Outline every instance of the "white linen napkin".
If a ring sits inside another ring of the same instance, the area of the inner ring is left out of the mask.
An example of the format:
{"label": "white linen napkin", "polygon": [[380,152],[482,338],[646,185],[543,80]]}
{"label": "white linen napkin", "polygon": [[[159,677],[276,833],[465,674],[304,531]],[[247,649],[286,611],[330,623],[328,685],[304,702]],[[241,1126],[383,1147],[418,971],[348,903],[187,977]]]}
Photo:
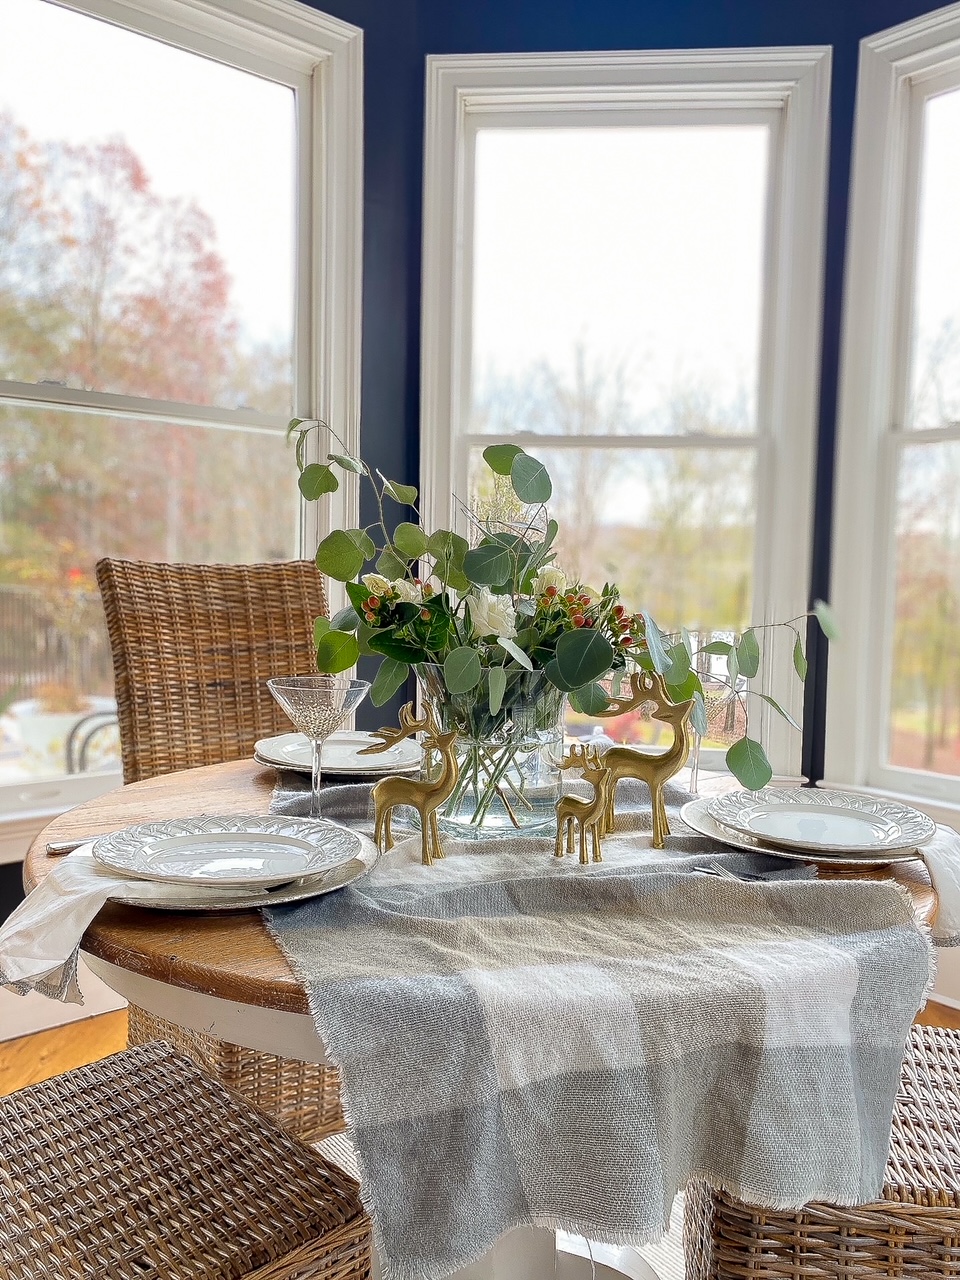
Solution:
{"label": "white linen napkin", "polygon": [[932,928],[932,939],[938,947],[960,947],[960,834],[950,827],[937,825],[936,832],[932,840],[919,851],[926,865],[939,900],[939,906],[936,919]]}
{"label": "white linen napkin", "polygon": [[[87,927],[108,900],[152,900],[167,902],[198,897],[198,887],[128,878],[111,873],[92,858],[92,841],[63,858],[7,919],[0,929],[0,984],[22,995],[31,989],[67,1003],[84,1003],[76,976],[79,945]],[[218,897],[249,897],[249,890],[216,889]]]}

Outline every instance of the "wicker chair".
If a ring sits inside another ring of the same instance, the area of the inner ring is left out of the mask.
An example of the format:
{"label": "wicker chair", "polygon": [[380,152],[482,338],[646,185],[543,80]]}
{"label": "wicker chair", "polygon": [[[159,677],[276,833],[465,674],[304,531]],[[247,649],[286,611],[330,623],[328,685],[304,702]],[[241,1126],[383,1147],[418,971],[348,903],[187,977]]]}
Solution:
{"label": "wicker chair", "polygon": [[[125,783],[171,771],[249,757],[258,738],[289,731],[291,726],[264,683],[269,676],[310,672],[313,666],[312,637],[314,619],[327,611],[322,579],[310,561],[234,566],[150,563],[102,558],[96,567],[113,657]],[[345,1127],[339,1103],[339,1078],[333,1069],[257,1052],[182,1029],[131,1005],[128,1044],[134,1046],[165,1038],[304,1142],[314,1141]]]}
{"label": "wicker chair", "polygon": [[684,1236],[687,1280],[864,1280],[960,1277],[960,1032],[915,1025],[902,1073],[881,1200],[853,1208],[813,1202],[798,1212],[751,1207],[700,1182],[688,1188],[685,1199]]}
{"label": "wicker chair", "polygon": [[124,782],[133,782],[176,770],[249,757],[257,739],[290,731],[290,723],[265,686],[267,677],[310,673],[314,668],[312,641],[314,619],[327,611],[322,579],[311,562],[240,565],[166,564],[102,558],[96,566],[114,664]]}
{"label": "wicker chair", "polygon": [[352,1179],[294,1140],[166,1045],[156,1042],[0,1098],[0,1275],[6,1280],[292,1280],[367,1280],[371,1273],[370,1226]]}

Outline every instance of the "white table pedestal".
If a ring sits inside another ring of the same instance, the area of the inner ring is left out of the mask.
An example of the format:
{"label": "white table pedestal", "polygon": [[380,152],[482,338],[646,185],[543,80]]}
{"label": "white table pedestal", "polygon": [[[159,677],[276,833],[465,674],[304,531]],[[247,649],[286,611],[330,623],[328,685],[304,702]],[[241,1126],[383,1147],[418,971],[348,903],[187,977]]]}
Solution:
{"label": "white table pedestal", "polygon": [[[170,1022],[239,1046],[309,1062],[326,1062],[325,1050],[310,1016],[234,1002],[160,982],[85,954],[84,959],[92,972],[127,1001]],[[521,1227],[508,1232],[481,1260],[450,1275],[449,1280],[660,1280],[655,1271],[631,1248],[598,1244],[543,1229]],[[380,1270],[374,1259],[374,1280],[379,1280]]]}

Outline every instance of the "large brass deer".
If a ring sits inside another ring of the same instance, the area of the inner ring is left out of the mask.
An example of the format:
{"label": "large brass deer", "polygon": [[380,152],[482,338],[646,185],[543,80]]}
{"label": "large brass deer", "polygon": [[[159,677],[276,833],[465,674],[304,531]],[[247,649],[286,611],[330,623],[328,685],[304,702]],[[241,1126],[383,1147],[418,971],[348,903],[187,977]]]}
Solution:
{"label": "large brass deer", "polygon": [[598,749],[574,744],[559,766],[563,769],[579,767],[585,780],[593,785],[594,793],[591,799],[570,795],[563,795],[557,803],[557,831],[554,856],[563,857],[564,849],[572,855],[574,846],[574,827],[579,829],[579,859],[581,864],[588,864],[586,837],[590,834],[593,862],[602,861],[601,844],[610,778],[604,757],[599,756]]}
{"label": "large brass deer", "polygon": [[690,749],[690,717],[694,704],[693,699],[675,704],[669,700],[662,677],[658,673],[642,671],[631,675],[629,696],[612,699],[601,717],[619,716],[646,704],[652,705],[652,719],[671,725],[674,732],[673,742],[665,753],[648,753],[629,746],[609,747],[603,758],[609,773],[603,832],[608,833],[614,829],[616,784],[622,778],[633,778],[645,781],[650,789],[652,805],[652,846],[657,849],[663,848],[666,836],[670,834],[663,797],[663,786],[685,765]]}
{"label": "large brass deer", "polygon": [[456,732],[441,733],[433,712],[429,707],[422,718],[415,719],[412,702],[401,709],[399,728],[388,727],[377,730],[375,735],[382,743],[365,748],[357,754],[368,755],[384,751],[419,731],[426,731],[421,745],[427,750],[436,750],[440,759],[440,770],[436,777],[430,781],[400,776],[389,776],[382,779],[374,786],[372,793],[375,809],[375,841],[382,852],[392,848],[392,814],[395,807],[403,805],[418,809],[421,827],[421,860],[424,865],[432,865],[435,858],[440,859],[444,856],[436,813],[439,806],[452,794],[457,782],[458,768],[454,746]]}

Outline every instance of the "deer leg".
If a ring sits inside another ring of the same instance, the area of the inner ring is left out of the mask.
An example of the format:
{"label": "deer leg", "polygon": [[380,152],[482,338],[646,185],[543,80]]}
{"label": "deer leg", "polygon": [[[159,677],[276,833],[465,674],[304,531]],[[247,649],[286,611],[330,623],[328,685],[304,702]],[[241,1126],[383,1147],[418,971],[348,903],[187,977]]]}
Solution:
{"label": "deer leg", "polygon": [[582,819],[579,824],[579,861],[583,866],[589,862],[586,845],[586,825]]}
{"label": "deer leg", "polygon": [[611,778],[609,783],[607,796],[604,804],[602,824],[602,829],[604,834],[609,834],[614,830],[615,820],[615,809],[614,805],[617,780],[616,778]]}
{"label": "deer leg", "polygon": [[433,848],[433,854],[435,858],[440,859],[444,858],[445,854],[442,846],[440,833],[436,811],[432,811],[429,819]]}
{"label": "deer leg", "polygon": [[392,816],[393,808],[392,805],[385,808],[383,815],[383,830],[384,838],[383,851],[388,851],[393,847],[392,826]]}
{"label": "deer leg", "polygon": [[554,856],[561,859],[564,855],[563,843],[568,819],[558,817],[557,828],[555,843]]}
{"label": "deer leg", "polygon": [[592,843],[592,857],[594,862],[598,862],[602,861],[602,856],[600,840],[600,828],[602,825],[602,820],[592,825],[591,829]]}
{"label": "deer leg", "polygon": [[660,849],[664,848],[666,836],[670,834],[663,798],[662,784],[657,785],[651,785],[652,813],[652,848]]}
{"label": "deer leg", "polygon": [[567,852],[572,858],[574,851],[574,826],[575,820],[572,815],[567,819],[566,838]]}

